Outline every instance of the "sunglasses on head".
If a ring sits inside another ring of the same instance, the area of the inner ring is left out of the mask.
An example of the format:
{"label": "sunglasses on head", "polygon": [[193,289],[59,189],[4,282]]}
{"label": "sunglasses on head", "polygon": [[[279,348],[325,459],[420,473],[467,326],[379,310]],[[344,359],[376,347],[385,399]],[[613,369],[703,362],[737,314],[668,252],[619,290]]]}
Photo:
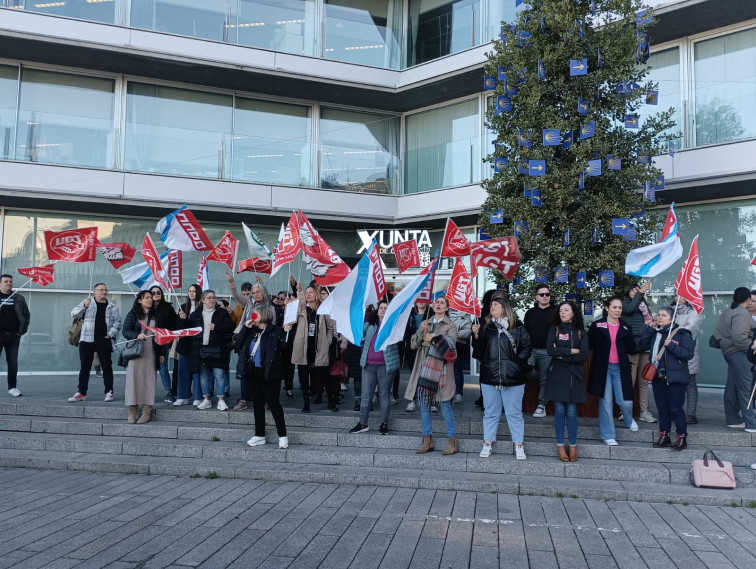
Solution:
{"label": "sunglasses on head", "polygon": [[549,297],[551,296],[550,293],[537,293],[537,296],[544,297]]}

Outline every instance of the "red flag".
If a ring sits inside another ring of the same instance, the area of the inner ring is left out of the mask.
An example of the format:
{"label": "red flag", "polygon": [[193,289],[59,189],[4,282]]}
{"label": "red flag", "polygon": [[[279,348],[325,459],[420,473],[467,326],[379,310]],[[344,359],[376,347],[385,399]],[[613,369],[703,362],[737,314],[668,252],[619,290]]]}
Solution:
{"label": "red flag", "polygon": [[431,264],[423,269],[420,274],[424,272],[430,271],[431,275],[425,285],[416,298],[416,302],[427,303],[433,303],[433,291],[435,283],[436,270],[438,266],[439,258],[437,255],[431,262]]}
{"label": "red flag", "polygon": [[100,251],[116,270],[131,262],[137,250],[127,243],[123,242],[111,243],[102,243],[98,241],[97,246],[100,250]]}
{"label": "red flag", "polygon": [[40,267],[18,268],[17,271],[21,274],[30,277],[34,283],[45,286],[54,282],[54,264],[50,264]]}
{"label": "red flag", "polygon": [[97,227],[89,227],[91,228],[64,230],[59,232],[45,231],[44,235],[47,251],[49,261],[86,262],[90,262],[95,261],[96,254],[97,232]]}
{"label": "red flag", "polygon": [[447,222],[444,234],[441,253],[441,257],[461,257],[470,255],[471,249],[471,244],[458,227],[450,218],[447,218]]}
{"label": "red flag", "polygon": [[679,296],[685,298],[696,311],[700,315],[704,307],[703,301],[702,288],[698,247],[698,234],[693,241],[687,258],[675,282],[675,287]]}
{"label": "red flag", "polygon": [[286,226],[283,235],[276,247],[272,273],[273,275],[282,266],[293,261],[302,247],[298,227],[296,216],[293,212]]}
{"label": "red flag", "polygon": [[471,279],[462,261],[458,258],[455,265],[450,281],[446,296],[450,307],[465,313],[480,317],[481,313],[481,308],[477,297],[474,292]]}
{"label": "red flag", "polygon": [[312,273],[317,283],[322,286],[328,286],[336,284],[344,280],[350,271],[348,266],[317,232],[301,210],[297,210],[297,217],[301,248],[308,268]]}
{"label": "red flag", "polygon": [[387,290],[383,271],[383,267],[379,251],[377,246],[371,246],[367,251],[372,267],[372,275],[374,284],[378,299],[384,298]]}
{"label": "red flag", "polygon": [[170,250],[168,256],[164,259],[163,263],[168,281],[171,287],[175,290],[180,290],[184,287],[182,283],[183,267],[182,250]]}
{"label": "red flag", "polygon": [[408,269],[420,265],[419,254],[417,243],[415,239],[407,241],[393,244],[393,251],[396,257],[399,273],[401,274]]}
{"label": "red flag", "polygon": [[238,249],[238,240],[234,237],[230,231],[225,231],[224,235],[206,259],[209,261],[214,261],[222,263],[228,267],[229,271],[233,272],[236,260]]}
{"label": "red flag", "polygon": [[498,270],[509,280],[513,280],[520,258],[520,253],[516,237],[510,236],[493,239],[474,242],[471,247],[472,263],[472,276],[475,277],[477,273],[477,267],[485,267]]}
{"label": "red flag", "polygon": [[164,269],[149,233],[146,233],[142,243],[141,250],[143,256],[148,266],[152,272],[154,280],[166,291],[170,288],[161,276],[161,273]]}
{"label": "red flag", "polygon": [[247,271],[266,274],[271,274],[273,263],[270,259],[260,259],[259,257],[239,261],[239,268],[236,274]]}
{"label": "red flag", "polygon": [[173,340],[184,337],[191,337],[199,334],[203,331],[201,327],[197,327],[172,331],[167,329],[150,327],[141,322],[140,323],[141,327],[155,335],[155,342],[159,345],[166,345],[172,342]]}
{"label": "red flag", "polygon": [[202,290],[206,290],[210,288],[208,267],[207,266],[207,255],[203,254],[200,262],[198,274],[197,279],[197,283]]}

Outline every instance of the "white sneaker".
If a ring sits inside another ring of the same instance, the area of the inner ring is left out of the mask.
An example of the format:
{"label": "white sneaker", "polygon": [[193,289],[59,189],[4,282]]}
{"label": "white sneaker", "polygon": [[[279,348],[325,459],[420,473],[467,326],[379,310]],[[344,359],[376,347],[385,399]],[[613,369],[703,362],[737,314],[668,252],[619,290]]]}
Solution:
{"label": "white sneaker", "polygon": [[252,447],[266,444],[266,440],[265,437],[255,436],[252,437],[252,438],[247,441],[247,445]]}
{"label": "white sneaker", "polygon": [[616,440],[614,439],[605,439],[603,442],[608,446],[618,446],[618,444]]}
{"label": "white sneaker", "polygon": [[641,412],[640,417],[639,415],[639,420],[650,423],[655,423],[658,421],[657,420],[648,410]]}
{"label": "white sneaker", "polygon": [[434,405],[432,405],[431,408],[431,412],[438,412],[438,407]]}
{"label": "white sneaker", "polygon": [[8,392],[10,396],[17,397],[22,396],[22,394],[19,389],[15,388],[13,388],[8,391]]}
{"label": "white sneaker", "polygon": [[547,416],[546,411],[544,405],[539,404],[533,414],[533,417],[538,418],[542,418]]}
{"label": "white sneaker", "polygon": [[454,403],[462,403],[463,399],[463,398],[462,394],[456,394],[454,399]]}
{"label": "white sneaker", "polygon": [[617,421],[622,422],[624,421],[624,416],[622,412],[620,412],[618,416]]}
{"label": "white sneaker", "polygon": [[193,406],[196,407],[198,407],[202,402],[202,400],[194,400],[193,402]]}
{"label": "white sneaker", "polygon": [[289,445],[288,442],[288,437],[279,437],[279,449],[287,449]]}
{"label": "white sneaker", "polygon": [[489,458],[492,453],[492,445],[488,443],[484,443],[483,447],[480,453],[480,457],[485,458]]}
{"label": "white sneaker", "polygon": [[347,384],[343,383],[341,383],[340,387],[340,391],[343,392],[344,392],[348,391],[348,387]]}
{"label": "white sneaker", "polygon": [[413,399],[406,407],[406,411],[408,412],[412,412],[416,410],[416,404],[414,400]]}
{"label": "white sneaker", "polygon": [[636,432],[639,431],[639,427],[635,420],[633,420],[632,423],[629,428],[632,432]]}
{"label": "white sneaker", "polygon": [[524,446],[522,444],[518,445],[516,444],[514,445],[516,457],[517,460],[526,460],[526,455],[524,450]]}
{"label": "white sneaker", "polygon": [[751,467],[752,469],[756,470],[756,463],[755,463],[751,465]]}
{"label": "white sneaker", "polygon": [[189,400],[187,399],[176,399],[176,400],[173,404],[173,406],[178,406],[187,405],[189,404]]}
{"label": "white sneaker", "polygon": [[398,399],[391,396],[390,399],[390,403],[391,405],[395,405],[398,404]]}
{"label": "white sneaker", "polygon": [[224,400],[220,399],[222,400],[218,400],[217,407],[218,410],[221,411],[227,411],[228,409],[228,407]]}
{"label": "white sneaker", "polygon": [[81,392],[76,392],[72,397],[68,398],[68,402],[73,402],[86,401],[86,395],[79,393]]}
{"label": "white sneaker", "polygon": [[210,399],[203,399],[197,406],[198,411],[199,410],[203,410],[212,408],[212,403]]}
{"label": "white sneaker", "polygon": [[105,395],[104,401],[106,402],[110,402],[114,401],[114,394],[112,390],[110,391],[108,391]]}
{"label": "white sneaker", "polygon": [[734,424],[728,424],[727,427],[729,428],[738,429],[745,428],[745,423],[743,422],[744,423]]}

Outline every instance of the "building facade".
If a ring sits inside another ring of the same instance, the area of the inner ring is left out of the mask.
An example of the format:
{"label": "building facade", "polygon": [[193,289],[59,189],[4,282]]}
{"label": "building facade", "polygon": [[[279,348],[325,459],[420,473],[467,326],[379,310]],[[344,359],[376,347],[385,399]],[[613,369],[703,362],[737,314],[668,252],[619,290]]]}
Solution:
{"label": "building facade", "polygon": [[[490,172],[485,159],[491,148],[484,115],[490,98],[482,89],[483,64],[503,21],[514,19],[515,0],[69,0],[55,2],[0,0],[0,206],[2,271],[17,275],[16,268],[46,263],[42,231],[98,225],[100,240],[138,243],[163,215],[186,202],[214,240],[243,220],[271,245],[292,209],[302,208],[340,256],[353,265],[367,235],[376,234],[386,248],[395,240],[425,231],[427,253],[438,247],[445,219],[449,214],[473,236],[484,193],[479,184]],[[706,306],[703,337],[709,337],[716,316],[735,286],[754,286],[750,261],[756,250],[756,3],[739,0],[680,0],[653,3],[659,20],[652,30],[651,79],[659,83],[660,108],[675,107],[677,156],[656,159],[665,174],[667,188],[656,195],[661,205],[675,200],[685,247],[699,233]],[[48,351],[73,370],[76,352],[64,345],[69,309],[86,292],[90,279],[106,282],[124,308],[131,303],[131,292],[103,258],[93,265],[59,264],[55,284],[27,292],[34,318],[21,353],[22,368],[43,371],[61,367],[34,355]],[[701,343],[703,367],[699,383],[722,385],[722,357]],[[671,290],[677,268],[655,279],[653,288],[661,303]],[[184,289],[196,277],[198,256],[184,256]],[[219,264],[211,267],[211,284],[223,295],[229,290]],[[285,274],[274,277],[271,289],[285,289]]]}

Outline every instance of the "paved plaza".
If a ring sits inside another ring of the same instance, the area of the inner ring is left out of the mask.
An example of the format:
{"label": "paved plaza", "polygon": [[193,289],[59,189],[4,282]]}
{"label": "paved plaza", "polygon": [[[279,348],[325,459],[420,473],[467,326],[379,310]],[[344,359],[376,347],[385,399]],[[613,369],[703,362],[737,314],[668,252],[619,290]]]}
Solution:
{"label": "paved plaza", "polygon": [[92,569],[205,568],[388,568],[577,568],[746,568],[756,566],[756,502],[750,507],[677,505],[415,489],[341,485],[15,469],[1,469],[0,474],[0,568]]}

